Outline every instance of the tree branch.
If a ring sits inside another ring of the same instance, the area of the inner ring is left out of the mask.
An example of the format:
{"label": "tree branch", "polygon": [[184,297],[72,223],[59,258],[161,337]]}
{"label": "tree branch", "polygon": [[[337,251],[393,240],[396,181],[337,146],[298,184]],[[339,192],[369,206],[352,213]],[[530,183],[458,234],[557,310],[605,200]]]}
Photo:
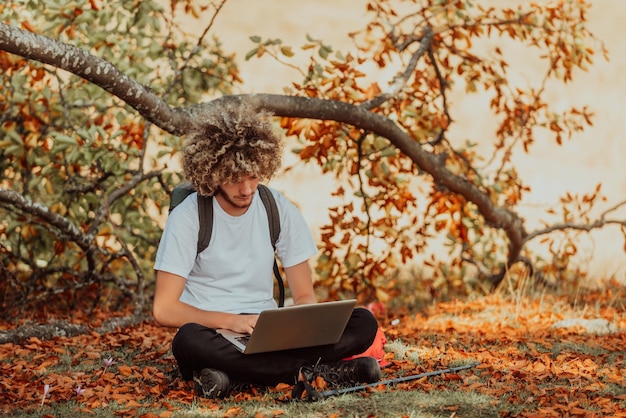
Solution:
{"label": "tree branch", "polygon": [[93,241],[93,236],[82,232],[71,222],[62,216],[52,212],[46,207],[37,203],[30,201],[20,194],[12,190],[7,190],[0,187],[0,203],[5,203],[20,210],[25,213],[38,217],[44,220],[50,225],[58,229],[71,240],[77,244],[83,251],[88,251]]}
{"label": "tree branch", "polygon": [[512,210],[494,205],[488,196],[466,179],[456,175],[445,167],[445,158],[441,158],[426,151],[394,122],[383,115],[376,114],[350,103],[305,97],[296,97],[262,94],[245,96],[231,96],[220,98],[204,105],[215,105],[227,100],[246,100],[256,107],[270,110],[278,116],[284,116],[328,120],[349,124],[376,134],[386,138],[417,165],[421,169],[431,175],[437,183],[473,202],[487,222],[494,227],[503,229],[510,240],[508,261],[509,265],[515,262],[521,251],[526,233],[521,218]]}
{"label": "tree branch", "polygon": [[179,135],[185,133],[183,128],[189,121],[189,116],[180,109],[170,107],[150,90],[121,72],[112,64],[81,49],[71,45],[0,22],[0,49],[11,53],[65,70],[82,78],[102,88],[117,97],[136,110],[145,118],[168,132]]}
{"label": "tree branch", "polygon": [[[218,106],[228,100],[245,100],[255,107],[273,112],[277,116],[330,120],[351,125],[386,138],[421,169],[431,175],[437,183],[473,202],[488,223],[497,228],[502,228],[510,239],[507,266],[515,262],[521,251],[526,233],[521,220],[516,213],[506,208],[495,206],[489,197],[468,181],[450,172],[445,166],[445,159],[427,152],[394,122],[386,117],[369,111],[366,107],[338,101],[303,97],[264,94],[227,96],[188,108],[171,108],[151,91],[117,70],[113,65],[76,47],[4,24],[0,22],[0,49],[31,59],[59,67],[83,78],[101,87],[124,101],[148,120],[171,134],[184,135],[194,121],[194,112],[204,106]],[[431,41],[426,30],[423,42],[413,58],[414,64],[427,51]],[[408,67],[403,76],[408,74]]]}
{"label": "tree branch", "polygon": [[390,84],[389,90],[370,100],[364,102],[360,104],[360,107],[370,110],[376,108],[397,95],[406,84],[408,80],[414,72],[420,58],[426,54],[431,48],[434,37],[434,32],[430,26],[425,26],[423,30],[423,34],[421,39],[419,48],[417,50],[412,56],[408,64],[403,73],[396,76]]}
{"label": "tree branch", "polygon": [[127,194],[143,181],[156,177],[161,177],[162,173],[161,171],[152,171],[147,173],[138,173],[132,177],[129,181],[120,187],[117,188],[104,199],[102,205],[97,209],[94,219],[88,233],[95,234],[102,221],[107,214],[109,209],[117,199],[121,198]]}
{"label": "tree branch", "polygon": [[53,321],[47,324],[31,324],[24,325],[17,329],[4,331],[0,331],[0,344],[13,343],[19,343],[32,337],[36,337],[43,340],[47,340],[58,337],[71,337],[88,333],[93,332],[100,334],[106,334],[114,331],[118,329],[136,325],[148,319],[145,315],[134,313],[133,315],[124,317],[116,317],[106,320],[99,328],[92,328],[83,324],[74,324],[63,321]]}
{"label": "tree branch", "polygon": [[567,223],[555,224],[545,228],[529,233],[525,239],[525,243],[539,236],[548,234],[560,230],[576,230],[589,232],[595,229],[601,228],[607,225],[619,225],[626,228],[626,219],[607,219],[607,215],[623,206],[626,206],[626,199],[603,212],[597,220],[591,223],[583,224]]}

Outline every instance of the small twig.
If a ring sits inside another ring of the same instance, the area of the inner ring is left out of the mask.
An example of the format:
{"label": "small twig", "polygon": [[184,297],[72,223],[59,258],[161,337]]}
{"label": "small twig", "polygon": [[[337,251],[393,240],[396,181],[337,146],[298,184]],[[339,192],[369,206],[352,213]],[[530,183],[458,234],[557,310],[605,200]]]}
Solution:
{"label": "small twig", "polygon": [[364,109],[370,110],[380,106],[385,102],[396,96],[407,83],[409,79],[414,73],[415,69],[420,58],[425,55],[430,48],[434,39],[434,33],[430,26],[425,26],[423,30],[423,35],[421,39],[420,46],[412,56],[408,64],[403,73],[396,76],[390,84],[389,90],[371,99],[360,104],[360,107]]}

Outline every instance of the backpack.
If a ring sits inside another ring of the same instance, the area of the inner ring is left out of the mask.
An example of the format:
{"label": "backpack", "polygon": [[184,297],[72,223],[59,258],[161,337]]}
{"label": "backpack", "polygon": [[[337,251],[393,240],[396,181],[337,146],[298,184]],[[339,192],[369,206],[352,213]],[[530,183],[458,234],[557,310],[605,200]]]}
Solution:
{"label": "backpack", "polygon": [[[202,196],[198,194],[198,213],[200,229],[198,234],[197,253],[198,254],[208,247],[212,233],[213,221],[213,211],[212,196]],[[266,210],[269,225],[271,242],[274,249],[280,233],[280,222],[278,210],[275,199],[267,186],[260,184],[258,186],[259,193]],[[172,192],[170,198],[169,213],[189,195],[196,191],[189,183],[184,183],[175,187]],[[275,257],[274,262],[273,273],[278,285],[278,306],[283,308],[285,295],[284,283]]]}

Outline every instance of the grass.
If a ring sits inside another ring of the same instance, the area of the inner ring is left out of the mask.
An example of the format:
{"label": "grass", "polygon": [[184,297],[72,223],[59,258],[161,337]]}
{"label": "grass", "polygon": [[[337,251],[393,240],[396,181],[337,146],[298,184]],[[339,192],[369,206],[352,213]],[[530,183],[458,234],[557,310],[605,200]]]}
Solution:
{"label": "grass", "polygon": [[[178,411],[166,416],[179,417],[222,417],[226,416],[261,417],[286,416],[303,417],[372,417],[450,417],[450,415],[480,417],[499,417],[498,409],[493,405],[493,399],[483,394],[454,391],[441,391],[430,393],[418,390],[406,391],[398,390],[384,390],[379,392],[363,394],[349,394],[328,398],[315,403],[305,402],[282,403],[270,395],[252,400],[239,401],[232,398],[217,402],[198,400],[189,404],[180,404]],[[45,406],[29,412],[21,411],[11,411],[5,416],[20,417],[40,417],[44,416],[67,417],[87,416],[91,417],[132,416],[141,416],[145,414],[158,415],[167,411],[150,408],[135,408],[131,410],[119,405],[113,404],[87,412],[80,410],[82,405],[74,400]]]}

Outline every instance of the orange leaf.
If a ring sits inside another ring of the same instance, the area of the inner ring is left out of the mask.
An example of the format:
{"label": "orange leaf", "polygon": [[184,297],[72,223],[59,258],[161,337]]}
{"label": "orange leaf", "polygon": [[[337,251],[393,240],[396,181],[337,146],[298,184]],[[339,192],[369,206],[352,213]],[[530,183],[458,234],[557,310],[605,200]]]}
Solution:
{"label": "orange leaf", "polygon": [[126,376],[130,376],[132,373],[132,368],[126,365],[121,365],[118,367],[118,371],[121,375]]}
{"label": "orange leaf", "polygon": [[35,28],[33,27],[31,23],[27,21],[23,21],[21,25],[22,27],[23,28],[31,32],[36,32]]}

